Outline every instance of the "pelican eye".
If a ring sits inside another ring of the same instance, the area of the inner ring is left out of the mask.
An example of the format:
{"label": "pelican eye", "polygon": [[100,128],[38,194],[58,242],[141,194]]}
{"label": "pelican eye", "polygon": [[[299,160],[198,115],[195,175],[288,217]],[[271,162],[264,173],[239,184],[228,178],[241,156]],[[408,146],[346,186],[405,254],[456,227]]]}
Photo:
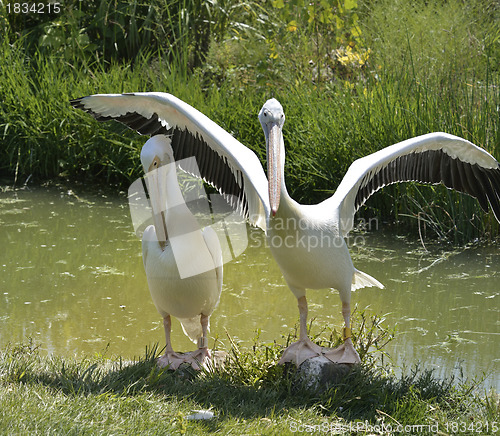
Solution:
{"label": "pelican eye", "polygon": [[151,171],[158,168],[160,165],[160,159],[156,156],[153,160],[149,168],[149,171]]}

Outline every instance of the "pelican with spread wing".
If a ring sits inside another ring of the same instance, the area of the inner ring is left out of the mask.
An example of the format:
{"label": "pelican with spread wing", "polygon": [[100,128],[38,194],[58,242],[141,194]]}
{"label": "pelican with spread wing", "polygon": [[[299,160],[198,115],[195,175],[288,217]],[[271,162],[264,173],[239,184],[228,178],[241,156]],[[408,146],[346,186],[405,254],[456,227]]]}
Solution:
{"label": "pelican with spread wing", "polygon": [[[197,159],[201,177],[223,194],[235,199],[235,205],[250,223],[263,229],[266,233],[271,251],[278,264],[289,287],[297,299],[300,317],[300,339],[285,350],[280,362],[293,362],[298,366],[306,359],[321,355],[340,363],[359,363],[359,357],[353,346],[350,336],[350,305],[351,291],[363,287],[384,287],[378,281],[354,267],[344,239],[353,226],[355,212],[375,192],[388,184],[410,181],[435,184],[442,183],[447,187],[476,197],[484,211],[490,205],[496,218],[500,221],[500,165],[489,153],[464,139],[444,133],[431,133],[404,141],[357,160],[352,164],[333,196],[316,205],[302,205],[293,200],[287,192],[284,173],[285,153],[282,130],[285,119],[283,108],[276,99],[267,100],[258,115],[265,135],[267,158],[267,178],[257,156],[218,125],[194,108],[173,96],[165,93],[131,93],[133,94],[94,95],[73,100],[73,106],[88,112],[101,121],[114,119],[145,135],[165,134],[170,139],[175,160],[193,156]],[[306,289],[335,289],[339,292],[344,320],[344,343],[337,349],[321,348],[310,340],[307,334],[307,310]]]}

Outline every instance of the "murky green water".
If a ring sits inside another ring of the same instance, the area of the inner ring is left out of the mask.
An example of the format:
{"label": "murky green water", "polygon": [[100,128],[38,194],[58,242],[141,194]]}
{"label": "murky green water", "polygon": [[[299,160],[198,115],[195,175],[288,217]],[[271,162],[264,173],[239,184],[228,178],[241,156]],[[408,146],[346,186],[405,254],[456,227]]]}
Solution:
{"label": "murky green water", "polygon": [[[164,345],[163,326],[149,295],[141,255],[141,244],[133,232],[126,199],[120,196],[74,192],[67,188],[54,187],[0,192],[0,347],[32,337],[49,353],[65,355],[103,353],[131,358],[144,354],[145,347],[158,343]],[[377,314],[386,314],[386,324],[398,326],[398,337],[386,348],[396,364],[410,366],[419,360],[426,368],[435,368],[439,375],[460,374],[460,369],[469,377],[489,373],[485,386],[500,389],[500,248],[496,246],[477,247],[451,252],[427,243],[430,253],[424,254],[418,241],[397,237],[381,230],[360,238],[351,250],[356,267],[377,278],[387,287],[383,290],[369,288],[355,291],[352,304]],[[276,264],[265,247],[261,232],[254,231],[248,248],[243,255],[225,266],[223,290],[220,303],[211,319],[211,337],[218,337],[227,344],[226,331],[236,340],[250,346],[259,328],[261,341],[283,340],[282,336],[292,332],[299,318],[295,298],[287,288]],[[308,291],[310,314],[319,326],[325,323],[341,328],[340,300],[334,292]],[[184,351],[194,347],[182,333],[179,323],[174,320],[172,337],[175,350]]]}

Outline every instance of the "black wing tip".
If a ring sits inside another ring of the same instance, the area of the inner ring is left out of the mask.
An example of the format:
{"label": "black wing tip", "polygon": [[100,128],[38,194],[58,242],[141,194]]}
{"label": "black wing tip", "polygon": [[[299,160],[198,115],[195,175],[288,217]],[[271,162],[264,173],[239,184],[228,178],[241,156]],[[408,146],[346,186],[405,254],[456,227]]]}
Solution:
{"label": "black wing tip", "polygon": [[[99,115],[95,113],[90,109],[86,108],[83,102],[83,100],[92,96],[84,96],[79,98],[71,99],[69,102],[72,107],[76,109],[80,109],[91,114],[95,117],[97,118]],[[136,95],[136,93],[122,93],[119,95],[128,96]],[[105,116],[106,120],[111,119],[113,118],[111,117],[106,117]]]}
{"label": "black wing tip", "polygon": [[73,108],[81,110],[89,114],[97,120],[100,121],[106,121],[112,119],[111,117],[102,117],[100,114],[96,113],[90,109],[85,107],[83,100],[87,97],[83,97],[79,98],[70,100],[70,103]]}
{"label": "black wing tip", "polygon": [[70,100],[69,102],[74,109],[79,109],[89,114],[93,117],[98,121],[108,121],[114,119],[113,117],[103,116],[98,113],[95,112],[91,109],[86,107],[83,101],[88,96],[83,96],[85,97],[82,97]]}
{"label": "black wing tip", "polygon": [[73,99],[69,101],[70,105],[74,108],[77,109],[81,109],[85,110],[84,106],[82,102],[85,97],[81,97],[79,98]]}
{"label": "black wing tip", "polygon": [[[82,101],[90,96],[88,94],[87,96],[79,97],[80,98],[71,99],[69,102],[74,108],[81,109],[85,110]],[[120,95],[125,95],[129,96],[131,95],[135,95],[135,93],[123,93]]]}
{"label": "black wing tip", "polygon": [[[140,134],[145,135],[153,136],[157,134],[168,134],[168,130],[162,125],[159,119],[158,114],[154,113],[148,118],[145,117],[139,113],[134,111],[129,111],[122,115],[110,116],[101,114],[86,106],[82,101],[88,97],[82,97],[80,98],[73,99],[69,101],[73,108],[82,110],[87,113],[100,122],[104,122],[114,120],[121,123]],[[129,93],[121,95],[133,95]]]}

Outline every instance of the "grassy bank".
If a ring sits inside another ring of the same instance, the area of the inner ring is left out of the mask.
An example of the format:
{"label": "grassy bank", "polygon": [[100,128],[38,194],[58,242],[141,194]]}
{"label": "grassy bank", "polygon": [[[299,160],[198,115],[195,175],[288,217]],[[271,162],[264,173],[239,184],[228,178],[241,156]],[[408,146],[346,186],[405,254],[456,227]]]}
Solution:
{"label": "grassy bank", "polygon": [[[40,26],[31,33],[16,33],[0,40],[0,132],[3,138],[0,153],[0,175],[21,184],[60,177],[125,187],[141,174],[138,153],[144,139],[113,123],[99,124],[87,115],[70,109],[69,99],[93,93],[141,91],[163,91],[173,93],[205,113],[264,158],[263,136],[256,115],[265,100],[273,95],[282,102],[287,118],[284,131],[287,150],[287,183],[294,198],[307,204],[319,201],[332,194],[352,160],[399,141],[431,131],[445,131],[468,139],[500,158],[500,89],[498,29],[495,23],[500,13],[496,2],[481,0],[470,2],[396,2],[381,0],[374,2],[349,2],[351,9],[321,6],[317,11],[282,2],[250,2],[245,10],[230,1],[224,4],[227,24],[209,30],[209,49],[195,62],[190,60],[199,35],[191,41],[157,33],[153,50],[131,49],[133,43],[115,35],[109,46],[124,44],[127,54],[108,56],[105,41],[91,41],[94,27],[70,14],[65,27],[71,35],[56,47],[41,46]],[[428,235],[457,242],[498,235],[498,226],[492,215],[484,215],[475,200],[450,193],[442,187],[391,186],[372,198],[362,213],[392,222],[401,218],[428,231]],[[190,4],[178,1],[174,16],[161,9],[162,19],[178,20],[178,9]],[[140,36],[147,16],[131,22]],[[343,24],[334,25],[327,14],[337,12]],[[56,32],[45,25],[46,38]],[[161,50],[162,41],[169,51]]]}
{"label": "grassy bank", "polygon": [[[277,435],[332,432],[336,434],[388,434],[387,429],[406,428],[406,434],[437,434],[457,434],[459,427],[461,434],[496,434],[500,418],[500,405],[498,394],[481,392],[473,383],[452,384],[452,380],[441,381],[435,378],[431,372],[415,369],[400,377],[395,377],[380,367],[366,364],[353,370],[339,383],[320,393],[311,392],[295,382],[293,370],[276,365],[281,348],[274,344],[256,344],[252,350],[232,349],[225,367],[195,374],[185,373],[181,375],[156,368],[153,349],[133,362],[124,362],[117,358],[109,359],[98,355],[79,359],[41,356],[32,343],[9,346],[0,352],[0,432],[11,434],[271,434]],[[205,421],[190,420],[189,415],[208,408],[216,417]]]}

